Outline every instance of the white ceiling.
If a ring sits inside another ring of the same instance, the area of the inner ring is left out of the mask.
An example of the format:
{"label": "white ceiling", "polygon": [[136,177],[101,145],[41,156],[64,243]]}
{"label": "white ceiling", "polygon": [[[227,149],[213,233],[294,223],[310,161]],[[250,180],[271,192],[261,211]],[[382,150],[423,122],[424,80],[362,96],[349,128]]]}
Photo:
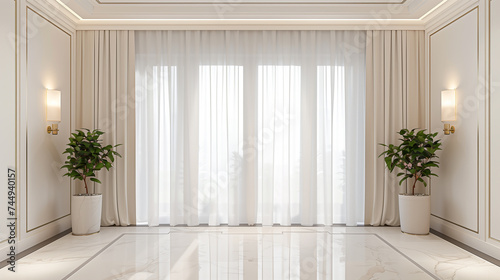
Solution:
{"label": "white ceiling", "polygon": [[[387,0],[383,1],[375,0],[315,0],[311,1],[297,0],[274,0],[270,1],[262,0],[246,0],[244,1],[231,1],[234,3],[265,3],[269,4],[272,3],[300,3],[309,2],[309,4],[314,3],[323,3],[346,4],[356,4],[360,3],[367,4],[401,4],[407,2],[407,0]],[[145,1],[131,0],[91,0],[91,2],[96,2],[100,4],[141,4],[139,5],[148,4],[169,4],[173,3],[190,4],[207,3],[211,4],[215,2],[212,0],[184,0],[186,1],[178,0],[149,0]],[[230,3],[230,1],[223,1],[227,3]]]}
{"label": "white ceiling", "polygon": [[[336,22],[341,25],[346,24],[385,25],[389,24],[410,25],[423,25],[428,15],[438,10],[442,10],[461,0],[143,0],[44,0],[48,2],[52,2],[55,7],[78,26],[103,25],[113,24],[115,26],[148,22],[148,24],[161,24],[169,21],[176,22],[182,21],[213,22],[240,22],[259,21],[263,24],[273,21],[302,22],[312,21],[321,22]],[[27,0],[40,3],[41,0]]]}
{"label": "white ceiling", "polygon": [[418,19],[444,0],[314,0],[309,1],[305,0],[147,0],[143,1],[137,0],[58,0],[76,13],[83,19],[187,19],[299,19],[376,19],[380,18],[405,19]]}

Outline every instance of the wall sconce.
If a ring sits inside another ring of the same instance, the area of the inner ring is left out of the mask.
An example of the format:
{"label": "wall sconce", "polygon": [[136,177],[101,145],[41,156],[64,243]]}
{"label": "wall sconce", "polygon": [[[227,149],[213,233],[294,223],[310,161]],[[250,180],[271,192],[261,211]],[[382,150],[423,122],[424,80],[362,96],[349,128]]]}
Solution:
{"label": "wall sconce", "polygon": [[[455,90],[445,90],[441,92],[441,122],[447,122],[456,121],[456,97]],[[445,123],[444,126],[444,130],[443,130],[445,135],[450,135],[450,131],[453,134],[455,131],[455,127]]]}
{"label": "wall sconce", "polygon": [[[57,90],[47,90],[46,99],[46,116],[47,122],[61,122],[61,92]],[[55,123],[47,127],[47,134],[58,135],[58,125],[59,124]]]}

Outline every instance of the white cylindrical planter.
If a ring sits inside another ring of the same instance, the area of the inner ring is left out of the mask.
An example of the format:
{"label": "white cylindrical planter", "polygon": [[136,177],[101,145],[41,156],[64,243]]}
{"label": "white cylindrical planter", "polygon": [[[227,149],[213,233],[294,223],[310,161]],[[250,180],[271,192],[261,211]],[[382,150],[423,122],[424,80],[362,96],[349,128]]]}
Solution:
{"label": "white cylindrical planter", "polygon": [[416,234],[421,235],[425,235],[429,233],[430,225],[430,212],[431,204],[429,195],[399,195],[399,205],[400,217],[401,231],[405,233]]}
{"label": "white cylindrical planter", "polygon": [[102,194],[92,194],[90,195],[73,195],[72,198],[71,210],[72,220],[72,229],[73,235],[88,235],[100,232],[101,213],[102,205]]}

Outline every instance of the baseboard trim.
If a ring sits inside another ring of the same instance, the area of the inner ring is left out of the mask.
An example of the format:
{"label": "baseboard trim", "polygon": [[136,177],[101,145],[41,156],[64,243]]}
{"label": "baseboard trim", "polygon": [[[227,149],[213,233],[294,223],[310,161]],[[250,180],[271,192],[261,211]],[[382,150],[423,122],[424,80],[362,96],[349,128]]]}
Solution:
{"label": "baseboard trim", "polygon": [[[62,232],[44,241],[25,250],[20,253],[16,254],[16,262],[23,258],[24,257],[34,252],[51,243],[57,240],[70,233],[71,233],[71,229]],[[7,262],[7,257],[5,260],[4,258],[0,264],[0,269],[8,265]]]}
{"label": "baseboard trim", "polygon": [[430,232],[435,235],[469,252],[493,264],[500,267],[500,260],[497,259],[491,256],[471,247],[459,241],[448,236],[433,229],[431,229]]}

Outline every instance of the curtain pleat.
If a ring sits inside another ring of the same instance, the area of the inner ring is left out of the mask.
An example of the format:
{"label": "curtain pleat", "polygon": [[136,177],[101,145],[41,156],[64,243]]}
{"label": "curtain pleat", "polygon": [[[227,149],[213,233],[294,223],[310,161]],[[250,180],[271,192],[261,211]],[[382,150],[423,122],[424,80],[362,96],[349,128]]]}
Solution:
{"label": "curtain pleat", "polygon": [[364,158],[365,32],[347,31],[136,31],[136,68],[137,176],[142,179],[137,182],[137,221],[152,226],[163,224],[177,225],[220,224],[306,225],[343,223],[354,225],[363,221],[364,167]]}
{"label": "curtain pleat", "polygon": [[110,225],[127,225],[135,223],[135,133],[135,40],[133,31],[77,31],[77,94],[76,111],[77,117],[76,128],[99,129],[105,132],[103,136],[103,143],[112,145],[123,144],[116,149],[123,157],[117,157],[114,166],[109,172],[104,171],[98,172],[98,177],[102,184],[94,184],[94,192],[103,194],[103,203],[101,224],[105,226]]}
{"label": "curtain pleat", "polygon": [[405,185],[399,186],[396,172],[390,173],[385,166],[384,159],[378,157],[384,150],[380,143],[389,144],[395,144],[399,137],[397,133],[403,128],[425,128],[425,99],[424,54],[424,31],[368,31],[366,43],[366,112],[365,148],[366,150],[365,167],[365,221],[372,225],[399,225],[398,193],[405,193]]}

